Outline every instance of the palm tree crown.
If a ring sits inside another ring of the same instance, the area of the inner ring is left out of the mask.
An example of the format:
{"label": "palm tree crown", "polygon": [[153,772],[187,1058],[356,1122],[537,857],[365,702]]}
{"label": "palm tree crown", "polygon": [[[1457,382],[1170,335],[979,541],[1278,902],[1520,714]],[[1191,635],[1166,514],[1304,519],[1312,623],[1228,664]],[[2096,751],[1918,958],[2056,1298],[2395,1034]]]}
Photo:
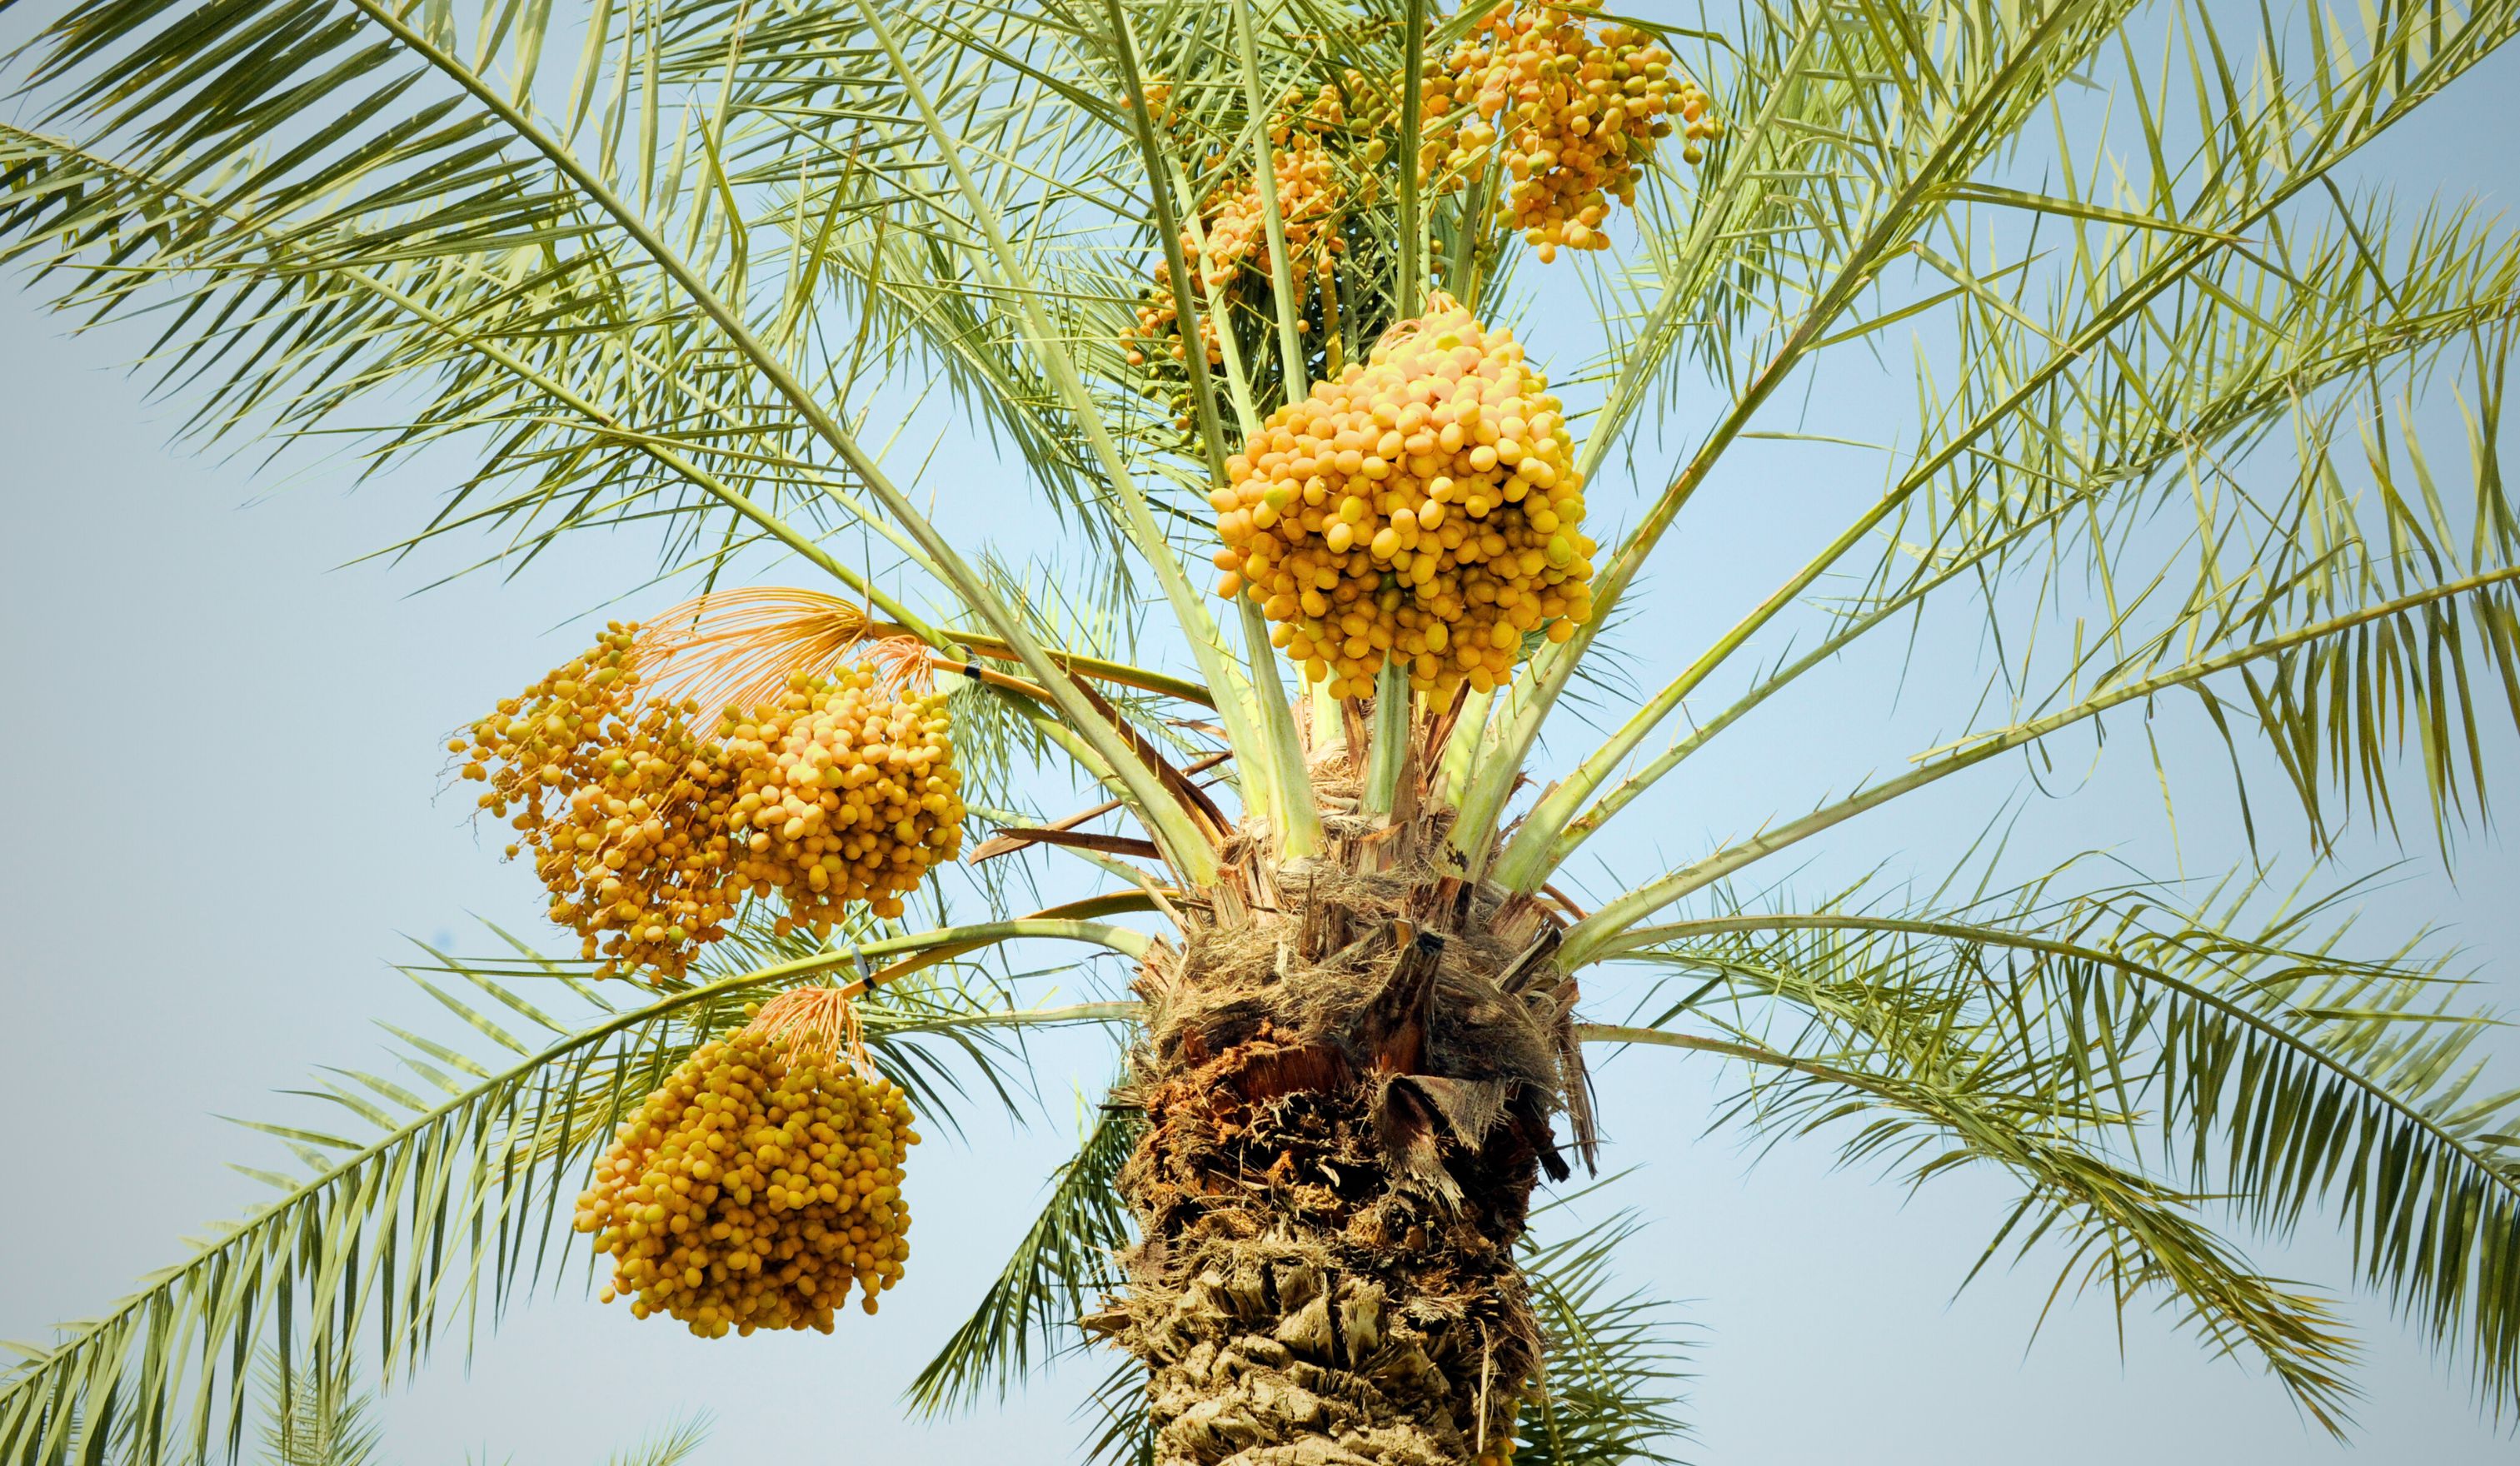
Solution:
{"label": "palm tree crown", "polygon": [[[971,1105],[1050,1025],[1107,1029],[1126,1070],[976,1310],[918,1379],[918,1405],[952,1407],[1086,1339],[1117,1344],[1102,1450],[1148,1460],[1664,1460],[1677,1366],[1660,1306],[1618,1289],[1607,1263],[1626,1223],[1530,1231],[1532,1184],[1597,1159],[1585,1052],[1704,1057],[1740,1077],[1738,1119],[1923,1179],[1975,1168],[2016,1188],[1989,1254],[2043,1258],[2065,1287],[2171,1309],[2210,1349],[2263,1364],[2312,1420],[2347,1428],[2355,1348],[2329,1301],[2259,1271],[2217,1224],[2341,1229],[2365,1286],[2442,1346],[2494,1415],[2520,1403],[2520,1100],[2484,1077],[2490,1024],[2419,930],[2374,935],[2353,880],[2277,888],[2277,856],[2331,869],[2346,828],[2425,826],[2449,861],[2520,708],[2520,539],[2498,461],[2520,247],[2469,206],[2350,193],[2339,171],[2520,29],[2507,0],[2224,15],[2197,1],[1758,0],[1681,21],[1532,0],[1448,12],[1425,1],[491,0],[472,22],[440,0],[78,0],[20,53],[30,120],[0,123],[0,252],[84,317],[155,314],[150,363],[204,440],[358,433],[380,470],[435,448],[469,464],[407,543],[488,534],[509,566],[580,530],[636,528],[698,596],[628,626],[455,742],[585,945],[413,966],[474,1040],[404,1037],[408,1071],[325,1081],[363,1131],[273,1125],[306,1163],[271,1205],[0,1380],[0,1457],[202,1457],[235,1443],[257,1351],[402,1365],[561,1266],[567,1199],[596,1175],[616,1257],[663,1257],[666,1207],[603,1159],[754,1020],[828,991],[898,1110],[865,1112],[863,1202],[802,1171],[761,1183],[874,1299],[902,1269],[898,1129]],[[2249,841],[2204,888],[2082,860],[2025,874],[1991,855],[1934,881],[1797,890],[1799,862],[1954,776],[2180,717],[2228,751]],[[1982,637],[1991,673],[1915,681],[1946,739],[1882,775],[1823,772],[1756,830],[1596,877],[1597,836],[1670,813],[1682,764],[1818,694],[1843,718],[1887,715],[1824,680],[1866,652]],[[1763,524],[1793,568],[1739,606],[1655,583],[1709,503],[1760,490],[1751,454],[1781,439],[1868,459],[1819,521]],[[981,437],[1059,539],[1040,559],[922,486],[891,425],[911,417]],[[1007,975],[1046,947],[1117,955],[1134,980],[1083,1002],[1020,1002]],[[1884,445],[1832,419],[1825,394],[1884,370],[1913,340],[1914,421]],[[705,1333],[705,1257],[621,1285]],[[865,770],[797,761],[808,719]],[[1718,633],[1666,666],[1668,629],[1712,614]],[[1106,802],[1066,815],[1043,791],[1064,779]],[[831,1323],[811,1279],[780,1321]],[[731,584],[770,557],[792,587]]]}

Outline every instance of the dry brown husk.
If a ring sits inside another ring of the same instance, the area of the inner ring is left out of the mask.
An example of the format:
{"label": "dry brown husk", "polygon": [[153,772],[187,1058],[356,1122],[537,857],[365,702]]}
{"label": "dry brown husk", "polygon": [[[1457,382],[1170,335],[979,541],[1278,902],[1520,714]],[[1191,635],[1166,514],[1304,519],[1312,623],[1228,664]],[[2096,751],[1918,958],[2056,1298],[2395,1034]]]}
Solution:
{"label": "dry brown husk", "polygon": [[1503,1460],[1540,1339],[1514,1255],[1539,1172],[1566,1176],[1551,1122],[1561,1113],[1588,1160],[1594,1136],[1570,1018],[1576,992],[1552,961],[1563,920],[1552,908],[1468,881],[1446,867],[1447,816],[1412,801],[1389,820],[1357,820],[1345,762],[1333,753],[1315,768],[1331,836],[1323,858],[1271,866],[1251,838],[1227,851],[1228,872],[1206,901],[1182,905],[1182,940],[1157,946],[1137,983],[1148,1014],[1124,1102],[1144,1108],[1149,1125],[1120,1179],[1142,1239],[1124,1258],[1127,1291],[1088,1323],[1146,1361],[1159,1462],[1239,1466],[1411,1466]]}

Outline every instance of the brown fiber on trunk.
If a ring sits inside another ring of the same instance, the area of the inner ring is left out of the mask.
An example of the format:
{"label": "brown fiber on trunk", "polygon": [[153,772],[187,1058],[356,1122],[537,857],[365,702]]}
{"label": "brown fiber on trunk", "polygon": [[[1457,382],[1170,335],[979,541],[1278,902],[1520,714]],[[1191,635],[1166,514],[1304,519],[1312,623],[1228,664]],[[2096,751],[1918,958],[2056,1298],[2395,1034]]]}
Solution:
{"label": "brown fiber on trunk", "polygon": [[1183,908],[1183,945],[1158,947],[1139,980],[1149,1017],[1126,1099],[1145,1108],[1148,1129],[1120,1177],[1142,1239],[1124,1260],[1128,1290],[1091,1323],[1146,1362],[1157,1462],[1268,1466],[1437,1466],[1503,1461],[1540,1340],[1514,1255],[1539,1171],[1565,1176],[1550,1121],[1562,1108],[1588,1155],[1592,1139],[1569,1017],[1575,994],[1552,961],[1561,918],[1547,907],[1467,883],[1442,869],[1444,816],[1406,811],[1390,822],[1332,817],[1325,857],[1269,868],[1244,847],[1210,901]]}

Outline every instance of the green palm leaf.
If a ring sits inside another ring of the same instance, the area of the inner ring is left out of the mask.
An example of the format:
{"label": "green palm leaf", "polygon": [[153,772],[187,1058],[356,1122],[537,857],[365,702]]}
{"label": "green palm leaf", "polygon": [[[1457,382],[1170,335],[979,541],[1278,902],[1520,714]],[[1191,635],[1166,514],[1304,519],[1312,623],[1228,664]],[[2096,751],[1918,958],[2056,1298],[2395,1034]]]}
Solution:
{"label": "green palm leaf", "polygon": [[[2322,1306],[2248,1279],[2193,1213],[2195,1200],[2214,1196],[2259,1228],[2283,1235],[2316,1211],[2349,1233],[2366,1282],[2442,1338],[2458,1340],[2482,1398],[2503,1401],[2516,1382],[2514,1258],[2520,1258],[2520,1092],[2478,1092],[2474,1046],[2497,1025],[2467,1008],[2443,960],[2406,952],[2371,960],[2342,955],[2350,923],[2334,913],[2341,895],[2250,916],[2264,893],[2242,884],[2215,907],[2182,911],[2149,890],[2052,899],[2065,873],[1964,910],[1880,916],[1858,909],[1719,914],[1638,933],[1642,956],[1693,973],[1691,1000],[1641,1028],[1598,1031],[1654,1042],[1683,1015],[1712,1024],[1714,1050],[1785,1071],[1746,1096],[1761,1123],[1806,1128],[1858,1119],[1849,1154],[1901,1163],[1919,1180],[1967,1158],[1992,1159],[2039,1182],[2005,1231],[2032,1240],[2061,1222],[2100,1252],[2120,1303],[2142,1287],[2181,1293],[2212,1339],[2260,1351],[2319,1420],[2341,1425],[2346,1353]],[[1909,1120],[1864,1119],[1879,1105],[1927,1121],[1931,1141]],[[2192,1189],[2182,1194],[2146,1175],[2166,1167]]]}
{"label": "green palm leaf", "polygon": [[1043,1363],[1082,1342],[1077,1321],[1120,1281],[1113,1255],[1129,1242],[1129,1224],[1116,1188],[1118,1174],[1143,1130],[1142,1118],[1122,1108],[1098,1109],[1077,1152],[1054,1172],[1041,1212],[966,1320],[906,1391],[909,1403],[925,1414],[970,1406],[993,1382],[1001,1395],[1034,1371],[1037,1353]]}
{"label": "green palm leaf", "polygon": [[[2274,560],[2256,584],[2279,584],[2287,556],[2319,555],[2319,587],[2354,578],[2381,596],[2415,586],[2408,565],[2384,570],[2362,547],[2355,510],[2329,463],[2336,414],[2300,408],[2338,383],[2425,374],[2466,346],[2478,354],[2477,443],[2490,443],[2499,424],[2499,379],[2511,323],[2520,316],[2520,258],[2499,222],[2425,216],[2404,231],[2376,208],[2264,261],[2235,254],[2206,270],[2164,312],[2176,330],[2137,332],[2087,368],[2064,374],[2000,438],[1932,473],[1931,507],[1912,517],[1902,508],[1884,525],[1895,544],[1859,590],[1832,600],[1825,638],[1584,807],[1586,802],[1713,674],[1814,587],[1847,542],[1832,545],[1655,694],[1539,805],[1498,868],[1500,879],[1533,888],[1617,814],[1760,702],[1942,594],[1976,589],[1998,633],[2010,611],[1996,588],[2028,580],[2043,598],[2060,595],[2067,577],[2097,573],[2133,600],[2142,585],[2131,568],[2159,555],[2141,537],[2183,493],[2213,535]],[[2196,470],[2201,458],[2228,472],[2288,419],[2312,435],[2295,494],[2271,506],[2214,491]],[[2497,554],[2511,513],[2490,457],[2478,456],[2472,485],[2481,553]],[[2276,601],[2250,616],[2252,627],[2274,629],[2320,605]],[[2018,362],[1962,384],[1961,396],[1996,388]],[[2322,827],[2316,776],[2295,777],[2314,822]],[[2018,299],[1987,308],[1986,330],[2003,328]],[[2235,711],[2245,720],[2275,702],[2259,698]],[[1921,492],[1903,480],[1884,504]],[[2260,299],[2260,309],[2220,304],[2239,296]],[[2493,621],[2491,601],[2477,601],[2469,613]],[[2278,748],[2297,750],[2295,735],[2277,734]],[[2360,763],[2373,779],[2380,760]]]}
{"label": "green palm leaf", "polygon": [[[1617,1466],[1631,1462],[1671,1463],[1681,1459],[1668,1453],[1688,1433],[1677,1389],[1687,1355],[1676,1335],[1673,1306],[1641,1291],[1616,1291],[1615,1264],[1619,1251],[1642,1227],[1636,1218],[1620,1213],[1554,1239],[1544,1239],[1547,1228],[1525,1241],[1526,1270],[1546,1342],[1545,1362],[1535,1394],[1522,1407],[1515,1459],[1537,1466]],[[1567,1196],[1535,1213],[1540,1218],[1577,1198]]]}
{"label": "green palm leaf", "polygon": [[[459,1046],[392,1029],[420,1094],[383,1076],[342,1070],[310,1093],[349,1117],[350,1137],[336,1133],[338,1119],[304,1125],[248,1122],[298,1152],[306,1174],[268,1177],[283,1194],[93,1322],[69,1326],[66,1339],[0,1377],[0,1458],[47,1461],[124,1438],[139,1459],[202,1457],[236,1440],[255,1350],[309,1351],[322,1359],[369,1333],[387,1370],[428,1353],[450,1318],[497,1317],[518,1284],[542,1277],[581,1169],[628,1112],[700,1042],[742,1022],[744,1003],[874,955],[954,944],[964,931],[863,941],[856,948],[793,955],[623,1006],[583,978],[583,966],[526,959],[506,965],[438,961],[413,977],[479,1038]],[[1037,1012],[1003,1007],[990,990],[934,967],[874,995],[864,1009],[867,1042],[878,1064],[931,1113],[951,1113],[943,1072],[915,1041],[942,1036],[988,1065],[1004,1061],[987,1044],[995,1031],[1042,1023],[1110,1021],[1128,1010],[1099,1005]],[[564,1023],[515,989],[535,978],[569,996]]]}
{"label": "green palm leaf", "polygon": [[273,1352],[262,1356],[264,1395],[264,1454],[273,1466],[366,1466],[380,1457],[382,1430],[369,1416],[376,1402],[374,1394],[357,1389],[348,1371],[335,1361],[289,1361]]}

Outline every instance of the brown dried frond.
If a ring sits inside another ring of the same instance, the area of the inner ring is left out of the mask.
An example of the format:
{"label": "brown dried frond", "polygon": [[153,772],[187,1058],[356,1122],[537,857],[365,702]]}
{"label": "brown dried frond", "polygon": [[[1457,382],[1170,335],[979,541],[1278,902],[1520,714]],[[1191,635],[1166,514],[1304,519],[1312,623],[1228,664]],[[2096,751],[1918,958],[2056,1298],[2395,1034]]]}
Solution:
{"label": "brown dried frond", "polygon": [[803,589],[761,586],[713,591],[692,599],[646,621],[639,634],[638,648],[649,687],[657,694],[676,701],[690,699],[710,710],[774,702],[798,673],[815,678],[829,677],[861,642],[898,629],[871,621],[864,608],[837,596]]}

